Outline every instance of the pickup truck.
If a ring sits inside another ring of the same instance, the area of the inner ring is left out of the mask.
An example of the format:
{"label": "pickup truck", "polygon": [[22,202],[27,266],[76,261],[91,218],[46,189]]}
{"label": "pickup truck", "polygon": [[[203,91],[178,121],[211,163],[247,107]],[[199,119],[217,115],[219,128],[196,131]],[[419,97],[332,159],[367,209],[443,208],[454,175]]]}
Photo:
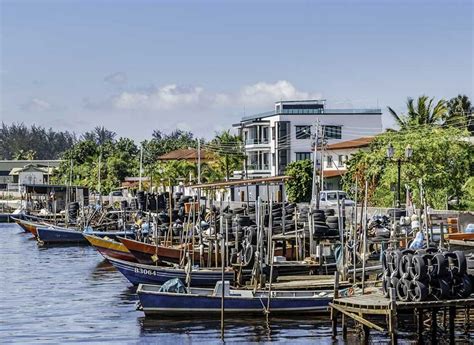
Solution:
{"label": "pickup truck", "polygon": [[339,194],[339,199],[342,201],[344,198],[344,204],[346,207],[354,205],[354,201],[351,200],[347,198],[347,194],[343,191],[331,190],[327,190],[329,191],[321,191],[320,194],[320,207],[337,207],[337,194]]}

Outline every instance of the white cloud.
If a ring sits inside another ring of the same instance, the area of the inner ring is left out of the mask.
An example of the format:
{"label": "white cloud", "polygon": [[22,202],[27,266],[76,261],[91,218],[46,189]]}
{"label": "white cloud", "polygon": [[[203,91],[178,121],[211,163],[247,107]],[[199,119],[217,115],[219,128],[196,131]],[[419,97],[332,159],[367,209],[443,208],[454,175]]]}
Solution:
{"label": "white cloud", "polygon": [[104,81],[107,83],[115,85],[119,85],[124,84],[126,83],[128,79],[126,74],[122,72],[117,72],[113,73],[104,77]]}
{"label": "white cloud", "polygon": [[127,110],[142,109],[146,110],[177,109],[185,107],[214,108],[232,108],[244,106],[257,107],[267,106],[271,109],[275,101],[284,100],[300,100],[305,99],[320,98],[321,94],[307,92],[299,90],[288,81],[281,80],[274,83],[261,82],[251,85],[244,86],[238,91],[234,93],[226,93],[206,92],[203,87],[195,86],[182,86],[174,84],[165,85],[159,88],[132,92],[123,92],[112,98],[112,106],[117,109]]}
{"label": "white cloud", "polygon": [[169,109],[185,106],[194,105],[198,105],[203,101],[204,95],[204,90],[200,87],[179,86],[174,84],[170,84],[150,91],[128,92],[124,92],[113,98],[112,101],[113,106],[118,109],[146,109],[150,110]]}
{"label": "white cloud", "polygon": [[268,104],[272,104],[277,101],[284,100],[296,100],[317,99],[321,97],[321,95],[316,93],[311,93],[298,90],[289,82],[285,80],[281,80],[274,83],[259,82],[255,84],[243,87],[240,94],[240,101],[244,104],[248,105],[261,106]]}
{"label": "white cloud", "polygon": [[42,111],[48,111],[52,109],[53,108],[51,104],[51,103],[48,102],[42,99],[36,98],[32,98],[20,106],[21,109],[25,111],[35,112]]}

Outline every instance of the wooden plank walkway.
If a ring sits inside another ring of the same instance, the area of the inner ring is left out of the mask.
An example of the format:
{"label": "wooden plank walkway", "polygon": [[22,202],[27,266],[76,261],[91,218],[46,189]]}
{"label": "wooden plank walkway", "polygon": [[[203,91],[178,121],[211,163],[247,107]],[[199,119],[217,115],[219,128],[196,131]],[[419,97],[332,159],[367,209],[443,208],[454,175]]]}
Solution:
{"label": "wooden plank walkway", "polygon": [[474,297],[464,299],[442,300],[437,300],[417,302],[408,302],[396,301],[396,296],[395,289],[390,289],[390,298],[385,298],[380,291],[362,295],[355,295],[347,297],[338,297],[339,285],[339,274],[337,271],[335,275],[334,297],[331,303],[330,302],[333,337],[337,336],[337,328],[338,316],[341,314],[343,339],[347,337],[347,317],[362,325],[364,342],[368,343],[369,330],[374,329],[381,332],[387,332],[391,339],[392,344],[397,344],[397,333],[398,311],[404,311],[405,314],[410,314],[417,317],[417,332],[418,338],[421,342],[425,324],[425,316],[428,315],[431,327],[431,342],[436,343],[438,335],[438,331],[437,316],[442,312],[444,318],[448,317],[448,326],[444,327],[449,333],[449,344],[455,344],[454,329],[454,325],[457,314],[462,314],[464,319],[464,326],[465,332],[468,332],[470,324],[470,310],[474,308]]}

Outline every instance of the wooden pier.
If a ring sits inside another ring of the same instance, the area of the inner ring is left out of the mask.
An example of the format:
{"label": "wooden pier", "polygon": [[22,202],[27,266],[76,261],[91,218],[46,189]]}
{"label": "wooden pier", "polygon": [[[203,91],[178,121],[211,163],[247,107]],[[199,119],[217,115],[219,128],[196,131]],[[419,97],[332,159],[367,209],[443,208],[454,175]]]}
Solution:
{"label": "wooden pier", "polygon": [[463,316],[464,331],[468,333],[470,325],[470,313],[474,305],[474,298],[415,302],[408,302],[396,301],[395,289],[391,289],[389,298],[385,298],[380,292],[344,297],[338,297],[338,276],[336,272],[336,281],[333,300],[330,304],[333,337],[337,337],[337,326],[339,314],[341,316],[343,339],[347,337],[347,318],[362,326],[364,343],[368,343],[370,329],[374,329],[380,332],[388,333],[392,344],[397,344],[397,323],[400,315],[411,315],[416,318],[416,329],[419,343],[423,343],[423,333],[425,326],[425,322],[429,320],[430,330],[430,343],[435,345],[438,341],[438,316],[442,316],[441,328],[449,334],[449,344],[455,344],[455,320],[458,313]]}

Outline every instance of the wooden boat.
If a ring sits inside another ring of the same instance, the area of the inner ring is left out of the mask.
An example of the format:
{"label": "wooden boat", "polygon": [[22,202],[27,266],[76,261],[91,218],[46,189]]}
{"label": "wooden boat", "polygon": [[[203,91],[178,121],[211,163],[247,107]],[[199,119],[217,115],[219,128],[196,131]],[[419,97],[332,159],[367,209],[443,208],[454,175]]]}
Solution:
{"label": "wooden boat", "polygon": [[125,246],[121,243],[107,237],[101,237],[82,233],[85,238],[101,255],[123,260],[128,261],[136,262],[135,258]]}
{"label": "wooden boat", "polygon": [[114,238],[118,236],[134,236],[135,232],[131,230],[109,231],[104,231],[94,230],[91,228],[87,228],[86,230],[82,231],[76,228],[68,228],[53,226],[48,227],[37,227],[37,238],[39,242],[46,243],[83,243],[87,244],[89,243],[83,235],[83,234],[94,235],[99,237],[103,237],[107,236],[110,238]]}
{"label": "wooden boat", "polygon": [[[202,315],[217,314],[221,312],[222,284],[219,280],[214,289],[192,288],[184,293],[168,292],[160,292],[160,286],[154,285],[140,284],[137,291],[140,302],[139,309],[143,310],[146,315],[160,314],[168,316],[198,314]],[[303,291],[272,291],[269,302],[269,310],[271,314],[287,314],[292,313],[296,314],[307,313],[326,312],[331,301],[333,293],[327,290]],[[257,291],[229,288],[229,282],[225,281],[224,306],[225,311],[233,314],[259,314],[264,317],[268,301],[268,291]]]}
{"label": "wooden boat", "polygon": [[26,231],[31,233],[32,234],[36,237],[37,237],[37,228],[40,227],[48,226],[49,225],[45,223],[41,223],[34,221],[28,220],[15,217],[11,217],[12,220]]}
{"label": "wooden boat", "polygon": [[[133,285],[144,284],[155,284],[159,285],[163,284],[170,279],[178,278],[185,282],[187,274],[185,269],[160,266],[147,265],[116,259],[106,255],[103,256],[122,273]],[[216,282],[221,280],[221,268],[215,269],[195,269],[193,268],[189,275],[191,279],[190,285],[204,287],[215,286]],[[234,271],[226,271],[224,277],[225,280],[234,281]]]}
{"label": "wooden boat", "polygon": [[73,228],[47,227],[37,227],[37,239],[39,242],[44,244],[49,243],[53,244],[54,243],[58,244],[61,243],[67,243],[88,244],[87,240],[83,237],[82,231]]}
{"label": "wooden boat", "polygon": [[[155,264],[155,263],[164,261],[172,263],[180,263],[184,250],[185,246],[175,246],[171,247],[146,243],[138,241],[128,238],[118,237],[121,243],[129,250],[139,263],[151,265]],[[194,251],[194,262],[199,263],[200,261],[200,256],[199,251]],[[203,254],[205,265],[207,262],[207,253]]]}

